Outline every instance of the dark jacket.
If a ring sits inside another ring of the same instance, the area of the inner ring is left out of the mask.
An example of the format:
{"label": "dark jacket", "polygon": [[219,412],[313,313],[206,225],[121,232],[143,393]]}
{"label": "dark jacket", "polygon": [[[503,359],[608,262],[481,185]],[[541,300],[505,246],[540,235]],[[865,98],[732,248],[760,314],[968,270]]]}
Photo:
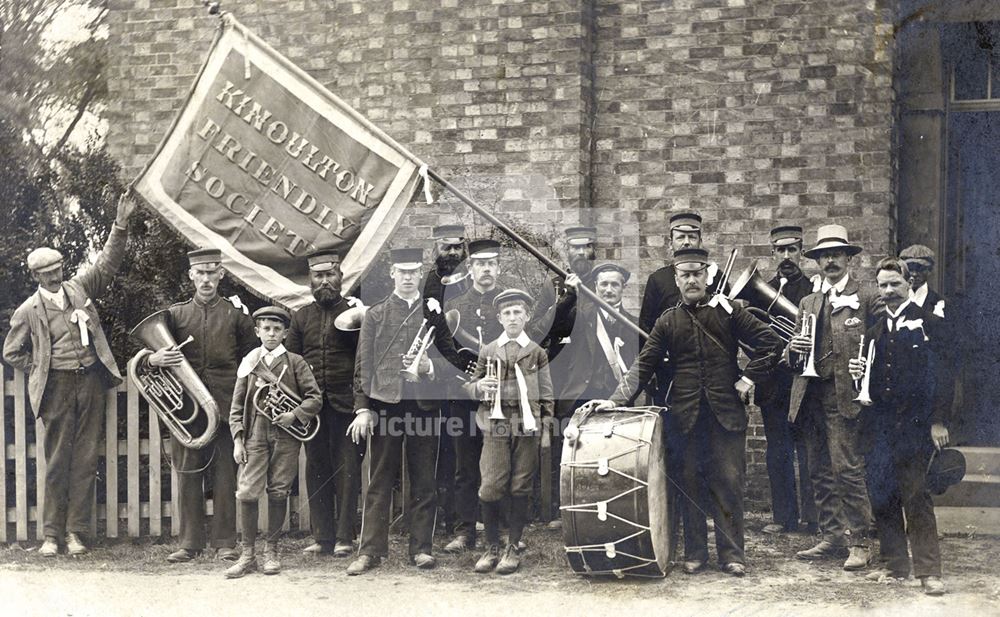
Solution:
{"label": "dark jacket", "polygon": [[448,332],[443,311],[427,311],[427,327],[435,327],[434,346],[429,349],[429,357],[435,364],[434,380],[425,374],[416,385],[405,383],[400,371],[402,367],[400,357],[406,353],[417,336],[424,318],[427,301],[421,295],[412,307],[392,292],[387,298],[368,309],[361,327],[353,383],[355,409],[372,409],[373,400],[391,404],[406,400],[416,400],[421,410],[430,411],[438,407],[437,399],[445,398],[448,384],[437,380],[437,368],[444,362],[460,363],[452,337],[439,335]]}
{"label": "dark jacket", "polygon": [[[271,366],[266,368],[261,361],[260,367],[270,371],[275,377],[281,375],[280,383],[299,398],[302,402],[292,411],[300,423],[306,424],[319,413],[322,403],[322,394],[311,370],[301,355],[287,351],[274,360]],[[257,389],[266,383],[258,377],[251,374],[246,377],[237,379],[235,385],[229,412],[229,422],[231,434],[235,438],[240,432],[245,432],[244,438],[251,434],[253,425],[258,415],[253,404],[253,397]]]}
{"label": "dark jacket", "polygon": [[[757,404],[763,406],[772,401],[787,400],[790,390],[794,373],[788,366],[779,365],[772,373],[770,378],[757,385],[755,393],[755,400]],[[782,288],[781,295],[787,298],[797,307],[803,298],[812,293],[813,283],[810,279],[802,275],[800,270],[800,275],[796,278],[789,278],[787,283]],[[777,274],[767,284],[776,290],[780,287],[780,278]]]}
{"label": "dark jacket", "polygon": [[315,302],[304,307],[293,314],[285,346],[288,350],[301,355],[309,365],[323,394],[325,404],[335,411],[342,413],[354,413],[353,385],[354,369],[359,333],[338,330],[334,325],[335,318],[351,306],[342,298],[338,303],[328,309]]}
{"label": "dark jacket", "polygon": [[639,317],[639,325],[645,332],[650,332],[660,315],[668,309],[677,306],[681,301],[682,297],[675,280],[675,272],[672,262],[658,269],[649,275],[644,291]]}
{"label": "dark jacket", "polygon": [[[104,369],[104,378],[108,387],[121,384],[122,378],[105,336],[101,322],[92,298],[99,298],[110,284],[122,263],[128,231],[113,225],[107,241],[93,266],[83,268],[73,277],[63,283],[69,305],[85,312],[88,318],[87,326],[94,351]],[[14,311],[10,323],[10,330],[4,342],[3,355],[6,362],[27,374],[29,399],[33,411],[37,416],[45,389],[51,361],[51,338],[48,321],[40,294],[37,290]]]}
{"label": "dark jacket", "polygon": [[237,308],[231,300],[219,296],[206,305],[195,298],[173,305],[167,309],[167,327],[178,344],[191,335],[193,340],[181,348],[183,354],[210,392],[223,416],[222,420],[227,422],[236,380],[237,368],[242,358],[261,343],[254,333],[254,323],[245,308]]}
{"label": "dark jacket", "polygon": [[[611,400],[618,405],[626,405],[652,376],[667,354],[674,377],[668,404],[682,431],[690,431],[697,418],[702,397],[706,398],[719,423],[729,431],[741,431],[747,428],[747,413],[735,389],[735,383],[742,375],[756,383],[764,380],[780,359],[782,342],[768,326],[738,305],[734,305],[731,316],[722,306],[711,307],[703,304],[694,307],[683,304],[663,313],[656,322],[648,340]],[[750,347],[750,361],[741,373],[737,363],[737,354],[740,342]]]}
{"label": "dark jacket", "polygon": [[[615,376],[597,336],[597,319],[603,320],[610,344],[614,345],[616,339],[620,339],[622,344],[619,352],[627,368],[632,365],[641,347],[642,341],[618,319],[612,318],[606,319],[594,303],[584,300],[580,302],[573,302],[566,318],[553,325],[553,335],[560,337],[569,337],[569,343],[565,345],[558,357],[552,361],[549,368],[556,391],[556,400],[573,403],[581,399],[608,398],[618,386],[618,380]],[[633,324],[637,324],[637,318],[622,308],[620,313]]]}
{"label": "dark jacket", "polygon": [[870,393],[874,405],[863,410],[865,434],[889,433],[911,445],[916,441],[920,445],[929,445],[929,430],[933,423],[947,424],[949,419],[954,379],[948,372],[950,339],[945,330],[945,322],[928,311],[911,302],[893,322],[904,326],[889,331],[886,315],[881,316],[866,333],[865,354],[870,341],[876,341],[875,356],[871,372]]}
{"label": "dark jacket", "polygon": [[[820,361],[831,363],[838,406],[836,412],[847,418],[856,418],[861,408],[854,400],[856,395],[848,368],[848,360],[857,354],[860,338],[872,321],[874,314],[875,295],[871,290],[861,289],[857,281],[851,276],[841,296],[858,295],[859,309],[844,307],[830,314],[829,329],[823,328],[825,332],[816,334],[830,337],[829,345],[832,352],[827,359],[816,358]],[[782,361],[794,371],[789,410],[789,421],[794,423],[800,410],[810,378],[802,377],[801,371],[804,360],[799,354],[792,354],[786,347]],[[803,313],[817,314],[823,298],[822,292],[814,292],[805,297],[799,304],[799,318],[796,324],[796,331],[800,331]]]}

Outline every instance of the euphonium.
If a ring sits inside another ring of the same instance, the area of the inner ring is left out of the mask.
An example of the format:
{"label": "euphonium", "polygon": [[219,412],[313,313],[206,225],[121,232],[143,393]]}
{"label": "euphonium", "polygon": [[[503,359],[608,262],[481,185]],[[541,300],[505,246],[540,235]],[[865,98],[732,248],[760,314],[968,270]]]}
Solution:
{"label": "euphonium", "polygon": [[419,367],[420,361],[426,352],[434,333],[435,326],[429,327],[424,334],[424,328],[428,320],[424,319],[419,330],[410,347],[405,355],[412,355],[413,359],[407,368],[401,369],[400,372],[407,381],[414,382],[419,381]]}
{"label": "euphonium", "polygon": [[816,317],[813,313],[808,313],[803,316],[802,331],[802,335],[810,338],[810,350],[807,355],[804,367],[801,376],[809,378],[817,378],[819,375],[816,370],[815,363],[816,326]]}
{"label": "euphonium", "polygon": [[[287,365],[283,366],[281,373],[276,377],[258,363],[250,373],[258,378],[258,385],[252,397],[252,404],[257,413],[261,414],[273,423],[280,414],[293,411],[301,404],[301,399],[279,382],[287,369]],[[303,423],[298,420],[289,427],[278,426],[300,441],[309,441],[316,435],[320,426],[320,419],[317,415],[307,423]]]}
{"label": "euphonium", "polygon": [[744,299],[755,309],[754,314],[769,324],[773,331],[787,343],[795,334],[795,322],[798,316],[798,308],[788,298],[781,294],[784,284],[776,290],[763,280],[757,268],[757,264],[753,261],[747,269],[743,271],[732,285],[728,296],[729,300]]}
{"label": "euphonium", "polygon": [[337,315],[333,322],[336,329],[347,332],[360,330],[363,319],[368,307],[366,306],[354,306]]}
{"label": "euphonium", "polygon": [[[136,354],[128,363],[127,372],[130,380],[170,432],[185,448],[200,449],[206,446],[214,437],[219,424],[219,408],[213,397],[185,358],[179,366],[143,368],[144,360],[154,352],[149,349],[170,348],[176,350],[194,338],[190,337],[179,346],[166,326],[166,310],[151,314],[134,327],[130,334],[147,347]],[[206,417],[204,428],[197,437],[191,433],[200,410],[204,410]],[[180,414],[185,405],[185,394],[193,400],[193,408],[189,414]]]}
{"label": "euphonium", "polygon": [[863,356],[864,350],[864,337],[862,336],[859,346],[859,354],[858,359],[865,361],[864,372],[859,384],[859,395],[854,400],[863,406],[869,406],[873,403],[870,393],[871,376],[875,355],[875,340],[870,340],[868,348],[867,357]]}

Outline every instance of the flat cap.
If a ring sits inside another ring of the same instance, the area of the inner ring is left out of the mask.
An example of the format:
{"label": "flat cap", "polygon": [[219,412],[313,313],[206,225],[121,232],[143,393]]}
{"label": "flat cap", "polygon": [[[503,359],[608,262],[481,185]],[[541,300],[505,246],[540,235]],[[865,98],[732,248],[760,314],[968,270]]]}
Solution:
{"label": "flat cap", "polygon": [[619,265],[613,262],[606,261],[599,263],[592,268],[590,275],[591,279],[596,281],[597,276],[602,272],[609,271],[617,272],[621,274],[623,278],[623,283],[627,283],[630,278],[631,272]]}
{"label": "flat cap", "polygon": [[933,266],[936,261],[936,257],[934,251],[925,245],[915,244],[906,248],[900,253],[899,257],[907,262],[913,261],[922,262],[929,266]]}
{"label": "flat cap", "polygon": [[423,250],[419,248],[397,248],[390,251],[390,260],[393,266],[399,269],[411,270],[421,268],[423,261]]}
{"label": "flat cap", "polygon": [[217,264],[222,262],[222,255],[221,250],[213,248],[201,248],[188,252],[187,254],[190,266],[193,266],[203,264]]}
{"label": "flat cap", "polygon": [[29,269],[34,272],[43,272],[54,269],[61,265],[63,260],[63,255],[57,250],[47,247],[41,247],[33,250],[28,254],[26,262]]}
{"label": "flat cap", "polygon": [[291,316],[285,309],[278,306],[266,306],[254,311],[252,317],[255,321],[261,319],[271,319],[283,322],[286,326],[290,324]]}
{"label": "flat cap", "polygon": [[534,304],[534,300],[530,294],[522,290],[514,288],[510,288],[499,293],[493,300],[493,307],[498,309],[505,303],[513,301],[524,301],[529,308]]}
{"label": "flat cap", "polygon": [[678,230],[679,231],[701,231],[702,225],[702,219],[701,215],[693,211],[682,211],[672,215],[669,220],[669,227],[670,231]]}
{"label": "flat cap", "polygon": [[498,241],[490,239],[478,239],[469,242],[469,255],[470,259],[489,259],[497,257],[499,254],[501,245]]}
{"label": "flat cap", "polygon": [[321,247],[311,252],[306,255],[308,266],[311,271],[327,271],[332,269],[341,262],[341,256],[339,251],[331,247]]}

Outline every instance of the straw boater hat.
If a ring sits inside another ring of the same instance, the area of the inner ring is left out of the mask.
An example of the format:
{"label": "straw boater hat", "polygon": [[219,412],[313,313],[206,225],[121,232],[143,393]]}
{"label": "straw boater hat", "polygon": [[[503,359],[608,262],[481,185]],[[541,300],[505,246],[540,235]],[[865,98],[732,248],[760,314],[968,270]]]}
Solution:
{"label": "straw boater hat", "polygon": [[817,243],[815,247],[803,253],[806,257],[816,259],[820,252],[829,249],[843,249],[847,254],[853,256],[863,251],[862,247],[849,243],[846,227],[840,225],[832,224],[819,227],[817,234]]}

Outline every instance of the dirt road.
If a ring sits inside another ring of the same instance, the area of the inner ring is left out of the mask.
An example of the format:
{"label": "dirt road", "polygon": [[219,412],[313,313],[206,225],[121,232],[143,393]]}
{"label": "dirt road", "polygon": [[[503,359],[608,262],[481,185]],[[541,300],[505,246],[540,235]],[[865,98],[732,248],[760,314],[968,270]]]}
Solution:
{"label": "dirt road", "polygon": [[945,537],[941,546],[949,594],[936,599],[923,595],[919,587],[877,584],[864,580],[863,574],[844,572],[836,562],[804,563],[791,557],[795,550],[811,545],[813,538],[797,535],[770,537],[756,531],[765,521],[751,520],[746,549],[752,569],[746,577],[738,580],[713,570],[691,577],[676,571],[663,580],[608,580],[577,577],[566,566],[559,534],[543,528],[531,528],[526,538],[530,547],[521,571],[509,577],[475,575],[470,571],[478,555],[441,556],[438,569],[420,573],[400,558],[405,552],[405,539],[393,536],[390,559],[375,571],[359,577],[345,576],[346,560],[302,556],[303,538],[283,543],[284,572],[269,578],[257,573],[233,582],[223,579],[224,564],[204,556],[189,564],[174,567],[164,562],[173,544],[115,542],[99,546],[86,558],[39,558],[34,545],[0,549],[0,615],[24,617],[59,615],[200,617],[211,616],[345,615],[351,617],[386,617],[390,615],[462,615],[511,617],[515,615],[665,615],[669,617],[706,617],[712,615],[811,615],[1000,616],[1000,571],[995,564],[1000,552],[1000,537]]}

